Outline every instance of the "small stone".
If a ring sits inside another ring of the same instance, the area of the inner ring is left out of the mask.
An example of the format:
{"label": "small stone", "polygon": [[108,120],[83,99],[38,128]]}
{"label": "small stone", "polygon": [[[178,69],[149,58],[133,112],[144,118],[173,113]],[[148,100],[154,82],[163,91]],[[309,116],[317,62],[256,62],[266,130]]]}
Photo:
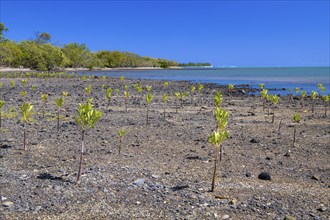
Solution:
{"label": "small stone", "polygon": [[139,201],[136,202],[137,206],[138,205],[142,203]]}
{"label": "small stone", "polygon": [[227,215],[223,215],[221,219],[226,220],[224,219],[229,219],[230,217],[230,216],[226,214]]}
{"label": "small stone", "polygon": [[229,201],[229,204],[232,205],[236,205],[237,204],[237,200],[235,199],[231,199],[233,200]]}
{"label": "small stone", "polygon": [[325,212],[327,210],[326,206],[325,208],[323,204],[322,204],[316,209],[321,212]]}
{"label": "small stone", "polygon": [[290,157],[290,153],[288,152],[287,152],[283,155],[286,157]]}
{"label": "small stone", "polygon": [[160,177],[157,175],[152,175],[152,178],[158,179]]}
{"label": "small stone", "polygon": [[14,204],[14,203],[10,201],[6,201],[1,204],[5,207],[11,208]]}
{"label": "small stone", "polygon": [[321,177],[317,174],[314,174],[311,178],[311,179],[316,180],[318,181],[320,178]]}
{"label": "small stone", "polygon": [[143,178],[139,179],[138,179],[133,182],[133,184],[139,187],[143,185],[145,183],[145,179]]}
{"label": "small stone", "polygon": [[259,179],[264,180],[271,180],[271,177],[269,173],[265,172],[261,172],[258,176]]}
{"label": "small stone", "polygon": [[292,216],[288,215],[286,215],[284,219],[285,220],[296,220],[296,218]]}
{"label": "small stone", "polygon": [[254,138],[250,140],[250,143],[260,143],[260,140]]}
{"label": "small stone", "polygon": [[35,208],[35,212],[39,212],[37,211],[41,210],[42,206],[36,206]]}
{"label": "small stone", "polygon": [[59,191],[63,188],[61,186],[57,185],[55,185],[54,188],[55,191]]}
{"label": "small stone", "polygon": [[248,172],[244,175],[247,177],[251,177],[251,173],[249,172]]}

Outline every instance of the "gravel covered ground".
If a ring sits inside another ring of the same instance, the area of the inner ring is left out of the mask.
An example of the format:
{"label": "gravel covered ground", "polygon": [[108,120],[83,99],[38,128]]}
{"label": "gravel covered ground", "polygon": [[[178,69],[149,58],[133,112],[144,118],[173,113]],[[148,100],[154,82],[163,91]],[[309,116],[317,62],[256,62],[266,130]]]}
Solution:
{"label": "gravel covered ground", "polygon": [[[1,98],[7,102],[3,110],[0,145],[0,219],[286,219],[330,219],[330,181],[330,132],[329,117],[324,117],[324,108],[320,100],[317,101],[314,116],[311,112],[311,101],[305,100],[303,107],[298,98],[282,97],[280,103],[275,109],[275,123],[271,123],[272,114],[268,115],[267,110],[263,111],[260,97],[247,95],[250,91],[245,85],[228,95],[227,88],[205,83],[201,95],[196,93],[192,101],[190,94],[176,114],[176,101],[173,94],[177,91],[184,92],[190,90],[191,83],[170,81],[168,88],[163,88],[163,81],[131,80],[125,79],[124,83],[130,86],[131,96],[128,101],[128,111],[126,112],[122,86],[118,79],[88,79],[83,82],[80,78],[62,79],[43,79],[29,78],[27,85],[23,86],[20,79],[2,79]],[[215,192],[210,192],[215,153],[214,147],[208,141],[208,137],[216,126],[212,112],[214,91],[221,91],[224,96],[222,107],[231,114],[227,129],[231,136],[222,144],[225,150],[223,159],[218,167],[216,187]],[[74,119],[78,104],[89,98],[93,98],[93,105],[104,113],[102,118],[93,130],[88,131],[86,137],[82,180],[80,185],[75,185],[78,168],[81,132]],[[28,151],[23,151],[23,128],[20,119],[19,106],[26,101],[32,102],[35,112],[34,116],[35,121],[28,126]],[[146,125],[146,102],[143,97],[140,105],[132,84],[139,83],[143,86],[150,85],[154,96],[149,113],[149,125]],[[57,132],[56,110],[55,100],[63,91],[69,92],[64,109],[61,110],[60,132]],[[114,88],[120,88],[120,94],[113,93],[108,112],[102,84]],[[295,112],[301,113],[301,121],[297,126],[297,139],[293,147],[293,130],[292,117]],[[46,109],[46,119],[42,118],[41,111],[42,103],[40,97],[41,93],[49,93]],[[119,139],[117,133],[119,129],[126,129],[121,154],[118,154]],[[165,93],[169,94],[169,101],[166,105],[166,118],[164,119],[161,97]],[[262,171],[270,174],[271,180],[262,180],[257,177]],[[88,96],[84,90],[89,84],[93,85],[92,93]],[[10,88],[10,80],[16,81],[15,88]],[[20,91],[28,91],[24,99],[20,95]],[[32,84],[36,86],[35,91],[31,91]]]}

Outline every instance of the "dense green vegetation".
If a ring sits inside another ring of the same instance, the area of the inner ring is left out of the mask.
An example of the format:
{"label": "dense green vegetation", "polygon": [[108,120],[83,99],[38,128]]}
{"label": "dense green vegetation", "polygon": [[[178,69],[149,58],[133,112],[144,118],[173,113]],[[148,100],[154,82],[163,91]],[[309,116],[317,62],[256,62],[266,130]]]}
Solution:
{"label": "dense green vegetation", "polygon": [[62,47],[55,46],[50,43],[51,39],[51,35],[45,32],[37,33],[34,40],[25,40],[21,42],[16,42],[5,38],[4,33],[9,30],[0,22],[0,67],[27,68],[44,71],[57,70],[63,68],[87,68],[92,69],[93,67],[102,68],[113,68],[136,67],[156,67],[167,68],[175,66],[209,66],[210,64],[195,63],[179,64],[175,61],[159,58],[144,57],[130,52],[126,52],[102,50],[95,52],[91,52],[85,44],[73,43],[66,44]]}

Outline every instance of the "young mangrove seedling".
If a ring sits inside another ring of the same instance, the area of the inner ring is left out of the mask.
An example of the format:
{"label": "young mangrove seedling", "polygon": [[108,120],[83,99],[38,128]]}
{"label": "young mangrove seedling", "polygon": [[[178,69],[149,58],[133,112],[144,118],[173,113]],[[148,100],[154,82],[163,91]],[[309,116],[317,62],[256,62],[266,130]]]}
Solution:
{"label": "young mangrove seedling", "polygon": [[263,89],[261,92],[261,96],[262,100],[263,104],[262,102],[263,106],[263,112],[265,109],[265,104],[267,97],[268,90],[267,89]]}
{"label": "young mangrove seedling", "polygon": [[15,81],[10,81],[10,87],[12,90],[15,86]]}
{"label": "young mangrove seedling", "polygon": [[312,106],[312,112],[314,115],[315,101],[317,99],[318,93],[314,91],[311,92]]}
{"label": "young mangrove seedling", "polygon": [[228,138],[228,133],[225,129],[226,125],[227,127],[229,117],[229,113],[225,111],[221,108],[220,107],[216,107],[214,111],[214,116],[217,122],[217,124],[218,128],[213,132],[211,136],[209,136],[209,142],[213,144],[214,145],[216,149],[215,154],[215,161],[213,174],[211,192],[213,192],[215,187],[216,174],[218,159],[219,157],[219,162],[221,162],[222,158],[223,149],[221,145],[222,142]]}
{"label": "young mangrove seedling", "polygon": [[279,102],[279,96],[275,95],[271,95],[270,97],[270,101],[271,101],[273,105],[272,104],[273,108],[272,123],[274,123],[275,115],[275,107]]}
{"label": "young mangrove seedling", "polygon": [[35,91],[36,87],[35,85],[32,85],[31,88],[32,91]]}
{"label": "young mangrove seedling", "polygon": [[260,83],[259,86],[260,90],[263,90],[264,88],[264,83]]}
{"label": "young mangrove seedling", "polygon": [[100,119],[102,115],[102,112],[100,111],[95,110],[93,106],[90,101],[88,101],[84,104],[79,104],[78,109],[78,116],[74,116],[77,123],[80,127],[82,132],[81,139],[80,160],[79,164],[79,168],[77,177],[76,184],[79,184],[80,182],[82,171],[83,156],[84,150],[84,142],[86,130],[89,128],[94,128],[96,124]]}
{"label": "young mangrove seedling", "polygon": [[229,97],[234,90],[234,84],[229,84],[228,86],[228,90],[229,94],[228,92],[229,95]]}
{"label": "young mangrove seedling", "polygon": [[220,105],[223,99],[222,94],[221,92],[217,91],[215,94],[214,99],[215,107],[220,107]]}
{"label": "young mangrove seedling", "polygon": [[302,91],[301,92],[301,106],[303,109],[304,105],[304,100],[306,96],[306,91],[304,90]]}
{"label": "young mangrove seedling", "polygon": [[327,117],[327,109],[329,104],[328,104],[330,99],[330,95],[323,95],[322,97],[323,103],[324,101],[325,112],[324,116]]}
{"label": "young mangrove seedling", "polygon": [[320,83],[317,85],[319,90],[320,90],[320,93],[318,94],[324,93],[326,89],[323,85],[323,84]]}
{"label": "young mangrove seedling", "polygon": [[27,136],[27,125],[28,123],[33,121],[32,116],[33,112],[32,111],[33,107],[31,103],[24,103],[20,106],[21,114],[22,114],[21,121],[23,122],[24,126],[24,132],[23,145],[23,149],[26,150],[27,150],[26,144]]}
{"label": "young mangrove seedling", "polygon": [[141,101],[143,97],[142,98],[143,88],[140,86],[139,85],[136,89],[138,94],[141,94],[139,95],[140,97],[138,101],[139,103],[139,106],[141,106]]}
{"label": "young mangrove seedling", "polygon": [[152,86],[151,88],[151,86],[147,85],[145,88],[148,93],[152,92],[151,91]]}
{"label": "young mangrove seedling", "polygon": [[22,98],[22,99],[27,95],[27,91],[22,91],[21,90],[20,95]]}
{"label": "young mangrove seedling", "polygon": [[294,128],[293,139],[293,146],[295,145],[296,139],[296,124],[300,122],[300,115],[297,113],[295,113],[293,117]]}
{"label": "young mangrove seedling", "polygon": [[119,143],[118,154],[122,153],[121,152],[122,144],[123,137],[124,137],[126,132],[125,131],[124,129],[120,129],[118,132],[119,139]]}
{"label": "young mangrove seedling", "polygon": [[81,78],[84,83],[87,79],[87,76],[82,76]]}
{"label": "young mangrove seedling", "polygon": [[102,90],[104,90],[106,86],[107,85],[103,84],[101,86]]}
{"label": "young mangrove seedling", "polygon": [[85,89],[86,94],[91,94],[92,87],[91,83],[90,85],[88,85]]}
{"label": "young mangrove seedling", "polygon": [[25,87],[27,83],[27,80],[26,79],[22,79],[21,82],[22,86]]}
{"label": "young mangrove seedling", "polygon": [[193,85],[190,86],[191,100],[191,104],[193,104],[193,100],[196,87]]}
{"label": "young mangrove seedling", "polygon": [[64,105],[63,109],[64,108],[65,111],[66,107],[66,97],[68,97],[69,93],[65,91],[62,91],[61,96],[62,94]]}
{"label": "young mangrove seedling", "polygon": [[168,95],[165,93],[162,97],[163,104],[164,116],[164,121],[166,117],[165,113],[166,111],[166,104],[168,101]]}
{"label": "young mangrove seedling", "polygon": [[2,110],[5,104],[5,101],[4,100],[0,100],[0,129],[2,126]]}
{"label": "young mangrove seedling", "polygon": [[109,110],[110,104],[110,100],[112,95],[113,89],[109,87],[109,88],[106,89],[106,97],[105,95],[107,103],[107,106],[106,117]]}
{"label": "young mangrove seedling", "polygon": [[189,92],[182,92],[181,95],[181,106],[182,108],[186,99],[187,96],[188,98]]}
{"label": "young mangrove seedling", "polygon": [[176,100],[176,113],[178,113],[178,108],[179,102],[181,98],[181,93],[179,92],[175,92],[174,94],[176,98],[177,102]]}
{"label": "young mangrove seedling", "polygon": [[[199,84],[197,89],[198,91],[198,95],[200,98],[198,99],[202,99],[201,96],[202,90],[204,87],[204,85],[203,84]],[[197,101],[200,102],[200,101],[201,100]]]}
{"label": "young mangrove seedling", "polygon": [[63,97],[62,96],[58,98],[55,100],[56,105],[58,109],[57,110],[57,129],[59,133],[60,127],[60,111],[63,105],[64,101]]}
{"label": "young mangrove seedling", "polygon": [[169,84],[168,81],[165,81],[163,85],[164,85],[164,89],[166,89],[167,88]]}
{"label": "young mangrove seedling", "polygon": [[147,117],[146,122],[148,126],[149,123],[149,107],[153,98],[152,94],[150,93],[149,92],[146,96],[147,106]]}
{"label": "young mangrove seedling", "polygon": [[124,85],[124,90],[127,91],[129,90],[129,85]]}
{"label": "young mangrove seedling", "polygon": [[120,92],[120,91],[117,87],[115,90],[116,95],[118,96]]}
{"label": "young mangrove seedling", "polygon": [[124,86],[124,81],[125,77],[124,76],[120,76],[119,79],[122,85],[123,88]]}
{"label": "young mangrove seedling", "polygon": [[41,99],[43,103],[42,108],[42,114],[44,120],[45,117],[45,108],[48,96],[47,94],[41,94]]}
{"label": "young mangrove seedling", "polygon": [[128,110],[127,105],[128,107],[128,99],[130,95],[130,92],[128,91],[124,91],[125,105],[125,109],[126,113]]}

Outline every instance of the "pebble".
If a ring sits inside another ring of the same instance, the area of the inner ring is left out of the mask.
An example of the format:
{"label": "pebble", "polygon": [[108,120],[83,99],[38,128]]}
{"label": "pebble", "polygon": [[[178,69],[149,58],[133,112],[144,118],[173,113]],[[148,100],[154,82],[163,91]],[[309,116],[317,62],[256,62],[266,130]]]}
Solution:
{"label": "pebble", "polygon": [[258,176],[258,179],[265,180],[271,180],[271,177],[269,173],[265,172],[261,172]]}
{"label": "pebble", "polygon": [[237,204],[237,200],[236,199],[232,199],[229,203],[231,205],[236,205]]}
{"label": "pebble", "polygon": [[10,201],[6,201],[1,204],[5,207],[11,208],[14,204],[14,203]]}
{"label": "pebble", "polygon": [[152,178],[158,179],[160,177],[157,175],[152,175]]}
{"label": "pebble", "polygon": [[286,215],[284,219],[285,220],[296,220],[296,218],[292,216],[288,215]]}
{"label": "pebble", "polygon": [[310,178],[317,181],[320,179],[320,176],[316,174],[315,174]]}
{"label": "pebble", "polygon": [[230,216],[226,214],[227,215],[223,215],[221,219],[226,220],[224,219],[229,219],[230,217]]}
{"label": "pebble", "polygon": [[325,208],[323,204],[322,204],[316,209],[321,212],[325,212],[327,210],[326,206]]}
{"label": "pebble", "polygon": [[139,187],[143,185],[145,183],[145,179],[143,178],[139,179],[138,179],[133,182],[133,184]]}
{"label": "pebble", "polygon": [[254,138],[250,140],[250,143],[260,143],[260,140]]}

